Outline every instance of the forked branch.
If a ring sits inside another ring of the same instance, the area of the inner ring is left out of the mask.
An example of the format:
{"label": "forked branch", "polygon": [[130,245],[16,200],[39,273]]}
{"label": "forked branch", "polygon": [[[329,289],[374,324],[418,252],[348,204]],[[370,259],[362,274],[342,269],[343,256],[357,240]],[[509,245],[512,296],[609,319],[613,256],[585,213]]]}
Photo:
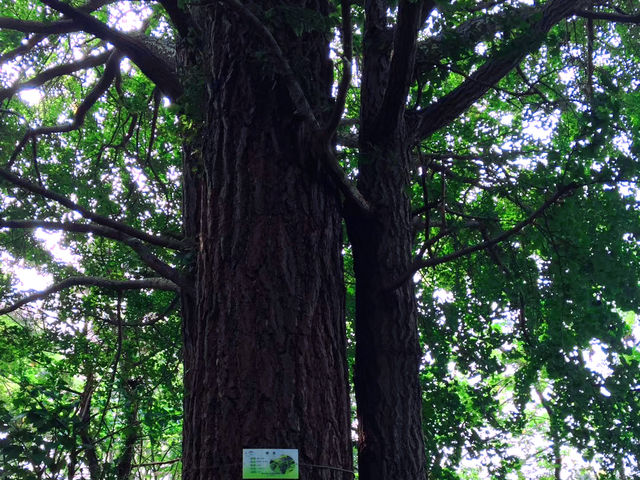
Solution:
{"label": "forked branch", "polygon": [[151,80],[169,97],[173,100],[177,100],[182,95],[182,87],[176,73],[170,65],[142,43],[128,35],[111,28],[87,13],[59,0],[40,0],[46,5],[69,17],[76,24],[81,25],[82,30],[111,43],[139,67],[143,73]]}
{"label": "forked branch", "polygon": [[69,123],[61,125],[41,127],[27,131],[12,153],[7,166],[11,167],[24,147],[31,139],[41,135],[48,135],[58,133],[64,133],[79,129],[83,125],[86,115],[89,110],[108,89],[115,78],[118,70],[122,54],[116,50],[109,53],[109,57],[106,63],[105,71],[99,81],[89,93],[78,107],[75,113],[73,121]]}
{"label": "forked branch", "polygon": [[544,5],[537,16],[531,16],[537,20],[518,38],[510,42],[495,54],[473,73],[458,87],[425,109],[420,113],[418,125],[413,139],[418,141],[427,137],[436,131],[450,124],[487,92],[494,85],[510,72],[532,51],[538,47],[553,26],[563,19],[572,15],[576,9],[586,4],[585,0],[552,0]]}
{"label": "forked branch", "polygon": [[495,237],[474,245],[463,248],[448,255],[428,259],[416,258],[408,268],[406,272],[384,287],[385,290],[394,290],[410,279],[419,270],[423,268],[431,267],[452,261],[479,251],[489,248],[506,240],[521,232],[524,228],[532,224],[536,218],[540,217],[550,206],[554,204],[574,190],[578,189],[581,185],[577,183],[571,183],[561,187],[536,210],[524,220],[518,223],[510,229],[503,232]]}

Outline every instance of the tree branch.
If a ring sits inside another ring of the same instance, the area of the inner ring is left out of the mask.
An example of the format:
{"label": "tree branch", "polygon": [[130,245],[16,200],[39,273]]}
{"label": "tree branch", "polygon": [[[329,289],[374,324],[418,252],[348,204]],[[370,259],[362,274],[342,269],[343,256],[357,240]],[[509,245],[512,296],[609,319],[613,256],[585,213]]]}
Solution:
{"label": "tree branch", "polygon": [[[29,33],[33,33],[46,35],[51,34],[61,34],[75,32],[83,30],[82,26],[72,20],[66,19],[54,22],[42,22],[22,20],[10,17],[0,17],[0,29],[7,29]],[[115,2],[115,0],[92,0],[77,9],[77,10],[88,14],[104,6]]]}
{"label": "tree branch", "polygon": [[577,16],[593,20],[602,20],[615,22],[622,23],[627,23],[640,24],[640,13],[633,15],[628,15],[604,12],[596,12],[581,10],[577,10],[573,12]]}
{"label": "tree branch", "polygon": [[417,1],[401,0],[399,4],[393,44],[393,53],[388,75],[388,80],[382,104],[376,115],[374,131],[380,131],[395,132],[405,108],[407,95],[414,69],[417,36],[422,17],[422,9],[432,10],[436,3],[432,1]]}
{"label": "tree branch", "polygon": [[152,319],[144,321],[138,322],[124,322],[120,319],[121,320],[114,320],[110,318],[101,317],[100,321],[114,326],[121,327],[145,327],[154,325],[160,321],[168,315],[179,306],[180,300],[179,295],[176,295],[171,302],[167,308],[162,312],[156,314]]}
{"label": "tree branch", "polygon": [[34,138],[40,135],[48,135],[58,133],[66,133],[80,128],[83,124],[88,111],[107,90],[115,78],[118,70],[122,54],[116,50],[109,52],[109,57],[106,63],[105,70],[101,78],[85,98],[76,110],[73,121],[68,124],[37,128],[27,131],[12,153],[7,166],[11,167],[24,147],[30,139]]}
{"label": "tree branch", "polygon": [[105,64],[113,52],[108,51],[98,55],[88,57],[76,62],[61,64],[46,70],[23,82],[17,83],[8,88],[0,89],[0,101],[9,98],[19,91],[28,88],[38,87],[50,80],[64,75],[68,75],[77,71],[94,67]]}
{"label": "tree branch", "polygon": [[33,183],[19,177],[4,169],[0,169],[0,178],[5,180],[23,189],[54,201],[66,207],[71,210],[76,211],[84,217],[98,224],[122,233],[127,236],[133,237],[152,245],[178,250],[183,250],[188,247],[184,242],[169,237],[161,236],[155,236],[139,230],[135,229],[127,224],[104,217],[93,212],[72,201],[66,197]]}
{"label": "tree branch", "polygon": [[4,54],[0,55],[0,64],[6,62],[15,58],[18,56],[26,54],[30,51],[39,43],[45,38],[45,35],[40,34],[36,34],[28,38],[25,43],[21,44],[14,49]]}
{"label": "tree branch", "polygon": [[388,285],[384,287],[384,290],[393,290],[399,287],[413,276],[419,269],[430,267],[449,262],[493,246],[517,234],[526,227],[532,224],[534,220],[540,216],[552,205],[560,199],[576,189],[582,186],[577,183],[572,183],[558,188],[557,192],[548,199],[536,210],[524,220],[520,222],[510,229],[493,238],[471,246],[464,248],[445,256],[435,258],[423,259],[418,258],[414,260],[405,273],[400,276]]}
{"label": "tree branch", "polygon": [[26,296],[12,304],[4,308],[0,309],[0,315],[8,314],[29,303],[46,298],[48,296],[65,289],[77,286],[92,286],[120,291],[142,289],[152,289],[174,291],[179,291],[179,287],[174,283],[164,278],[152,278],[133,280],[115,280],[98,277],[71,277],[57,283],[42,291]]}
{"label": "tree branch", "polygon": [[189,34],[190,30],[193,26],[193,22],[191,17],[184,9],[179,6],[179,2],[176,0],[157,0],[162,5],[181,37],[186,39]]}
{"label": "tree branch", "polygon": [[0,17],[0,29],[6,29],[23,32],[24,33],[47,34],[61,34],[75,32],[82,30],[82,26],[71,20],[64,20],[53,22],[42,22],[22,20],[10,17]]}
{"label": "tree branch", "polygon": [[538,48],[551,28],[561,20],[572,15],[576,8],[582,6],[587,0],[553,0],[544,6],[540,12],[540,18],[516,40],[510,42],[477,70],[461,85],[428,107],[420,113],[414,140],[418,141],[427,137],[436,131],[450,124],[487,92],[494,85],[518,65],[528,53]]}
{"label": "tree branch", "polygon": [[335,101],[335,105],[328,124],[325,128],[325,134],[328,138],[333,136],[339,124],[343,114],[345,105],[347,92],[350,85],[352,73],[352,36],[351,15],[350,8],[351,0],[341,0],[342,26],[341,26],[342,56],[342,75]]}
{"label": "tree branch", "polygon": [[42,228],[46,230],[55,230],[76,233],[91,233],[105,238],[109,238],[123,243],[136,252],[140,259],[157,273],[178,285],[183,287],[187,285],[186,281],[181,273],[176,269],[161,260],[156,256],[139,240],[125,234],[120,231],[98,225],[83,224],[71,222],[53,222],[38,220],[4,220],[0,219],[0,228],[21,229],[29,229]]}
{"label": "tree branch", "polygon": [[39,0],[44,4],[69,17],[85,31],[111,43],[137,65],[144,74],[151,80],[169,97],[175,101],[182,95],[182,87],[175,71],[163,59],[159,57],[150,49],[130,36],[112,29],[92,16],[59,0]]}
{"label": "tree branch", "polygon": [[134,468],[146,467],[150,467],[174,464],[181,461],[183,459],[181,458],[174,458],[176,459],[167,460],[163,461],[153,462],[134,464],[131,466]]}
{"label": "tree branch", "polygon": [[467,45],[473,48],[480,40],[494,38],[495,34],[509,25],[529,21],[538,9],[528,6],[520,6],[517,12],[510,10],[502,10],[496,14],[478,16],[464,22],[451,32],[442,33],[418,42],[416,57],[416,71],[425,70],[440,62],[447,53],[452,43]]}

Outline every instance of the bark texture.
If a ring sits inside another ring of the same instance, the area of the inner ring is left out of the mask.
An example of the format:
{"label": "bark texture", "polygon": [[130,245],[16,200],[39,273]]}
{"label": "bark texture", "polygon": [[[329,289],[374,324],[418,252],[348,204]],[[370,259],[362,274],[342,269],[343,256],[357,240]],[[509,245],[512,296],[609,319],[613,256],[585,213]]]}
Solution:
{"label": "bark texture", "polygon": [[361,98],[360,151],[358,188],[371,205],[373,215],[363,215],[353,205],[347,204],[346,219],[349,237],[352,244],[356,282],[356,351],[354,383],[358,410],[359,445],[359,473],[362,480],[385,480],[389,479],[420,480],[425,479],[425,461],[421,419],[421,393],[418,374],[420,354],[413,283],[409,280],[396,289],[385,289],[393,279],[407,271],[412,255],[411,212],[408,192],[410,165],[408,141],[403,118],[405,100],[413,68],[416,32],[419,25],[416,19],[422,17],[421,2],[400,2],[398,13],[399,20],[394,33],[387,27],[386,2],[373,0],[365,2],[366,14],[363,72]]}
{"label": "bark texture", "polygon": [[[279,71],[274,70],[271,52],[238,10],[219,2],[192,12],[202,28],[202,41],[193,47],[198,53],[185,61],[202,65],[206,88],[202,136],[193,140],[185,171],[198,186],[185,191],[186,232],[197,242],[194,295],[183,294],[185,377],[185,401],[183,479],[241,479],[242,448],[299,448],[302,479],[350,479],[353,475],[333,468],[352,470],[344,318],[339,199],[334,187],[318,174],[323,149],[314,148],[315,131],[296,112]],[[311,0],[304,2],[263,2],[251,13],[265,20],[264,11],[274,8],[273,22],[264,22],[279,43],[318,118],[330,107],[331,66],[328,57],[328,36],[323,32],[311,31],[298,35],[277,15],[278,9],[302,7],[316,12],[320,19],[328,13],[326,2]]]}
{"label": "bark texture", "polygon": [[[348,232],[353,248],[356,283],[356,355],[354,380],[358,412],[359,442],[359,471],[361,480],[371,480],[397,478],[418,480],[424,478],[425,464],[421,417],[421,394],[418,375],[420,357],[414,287],[410,280],[395,290],[385,290],[383,286],[406,270],[411,260],[411,225],[408,199],[404,190],[406,170],[402,168],[403,156],[392,148],[382,151],[369,148],[363,156],[359,186],[363,192],[375,192],[375,217],[369,218],[355,214],[347,216]],[[386,161],[366,161],[373,156]],[[397,163],[385,160],[394,158]]]}

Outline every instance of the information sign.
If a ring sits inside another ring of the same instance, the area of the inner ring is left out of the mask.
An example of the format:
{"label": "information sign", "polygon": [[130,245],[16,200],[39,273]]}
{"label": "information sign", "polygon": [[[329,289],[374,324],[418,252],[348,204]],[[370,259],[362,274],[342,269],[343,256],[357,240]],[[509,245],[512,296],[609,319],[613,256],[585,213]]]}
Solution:
{"label": "information sign", "polygon": [[298,449],[243,449],[243,479],[299,479],[299,474],[298,453]]}

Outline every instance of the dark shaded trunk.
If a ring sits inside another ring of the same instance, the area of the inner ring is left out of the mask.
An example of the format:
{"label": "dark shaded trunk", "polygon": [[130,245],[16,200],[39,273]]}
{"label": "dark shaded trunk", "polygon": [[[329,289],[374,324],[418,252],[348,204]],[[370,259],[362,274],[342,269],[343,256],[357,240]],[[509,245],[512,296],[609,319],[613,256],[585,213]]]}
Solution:
{"label": "dark shaded trunk", "polygon": [[391,478],[419,480],[425,479],[425,465],[421,418],[421,394],[418,371],[421,354],[418,337],[415,296],[413,282],[405,282],[401,287],[392,290],[383,288],[406,271],[411,261],[412,244],[410,208],[406,192],[407,180],[407,159],[400,150],[401,138],[394,138],[386,146],[378,142],[375,147],[363,142],[361,149],[359,188],[370,200],[376,214],[369,219],[349,209],[347,216],[347,228],[353,251],[356,282],[356,352],[354,381],[358,412],[359,444],[359,473],[362,480],[386,480]]}
{"label": "dark shaded trunk", "polygon": [[[349,479],[352,475],[329,467],[352,470],[344,318],[339,204],[336,191],[318,175],[319,151],[313,148],[315,132],[297,116],[279,72],[273,70],[269,49],[244,18],[218,5],[196,12],[203,30],[203,43],[194,46],[200,53],[208,98],[202,106],[205,115],[200,147],[188,158],[185,203],[186,232],[197,242],[197,261],[194,273],[195,293],[183,295],[185,377],[185,406],[183,460],[183,479],[241,479],[242,448],[299,448],[302,479]],[[318,116],[329,104],[331,80],[327,35],[317,31],[297,36],[287,24],[270,25]],[[328,15],[326,1],[296,2],[320,15]],[[261,8],[267,8],[292,2],[261,2]]]}
{"label": "dark shaded trunk", "polygon": [[[361,93],[360,150],[358,188],[371,205],[372,215],[361,214],[353,205],[347,203],[345,218],[353,253],[356,282],[356,350],[354,382],[358,409],[359,447],[358,466],[361,480],[425,480],[425,458],[421,419],[422,403],[418,372],[421,355],[418,335],[414,286],[411,280],[394,289],[386,288],[406,272],[412,260],[412,223],[410,201],[408,197],[410,164],[408,139],[403,121],[404,105],[412,69],[415,46],[398,37],[388,28],[387,3],[380,0],[365,1],[366,20],[363,43],[363,69]],[[400,6],[405,16],[404,34],[415,39],[418,24],[416,15],[421,16],[419,4],[403,2]],[[396,35],[400,35],[400,26],[396,26]]]}
{"label": "dark shaded trunk", "polygon": [[125,420],[124,437],[122,440],[123,447],[116,466],[116,480],[129,480],[132,476],[132,467],[136,444],[139,438],[139,434],[138,413],[139,407],[136,389],[137,382],[132,379],[128,379],[123,386],[123,394],[125,403],[124,408]]}
{"label": "dark shaded trunk", "polygon": [[88,365],[85,371],[86,379],[84,388],[80,397],[79,420],[77,424],[78,434],[82,442],[82,448],[84,451],[85,460],[89,470],[89,478],[92,480],[99,480],[102,475],[94,441],[90,434],[89,430],[91,419],[91,406],[93,394],[95,386],[95,379],[92,365]]}

